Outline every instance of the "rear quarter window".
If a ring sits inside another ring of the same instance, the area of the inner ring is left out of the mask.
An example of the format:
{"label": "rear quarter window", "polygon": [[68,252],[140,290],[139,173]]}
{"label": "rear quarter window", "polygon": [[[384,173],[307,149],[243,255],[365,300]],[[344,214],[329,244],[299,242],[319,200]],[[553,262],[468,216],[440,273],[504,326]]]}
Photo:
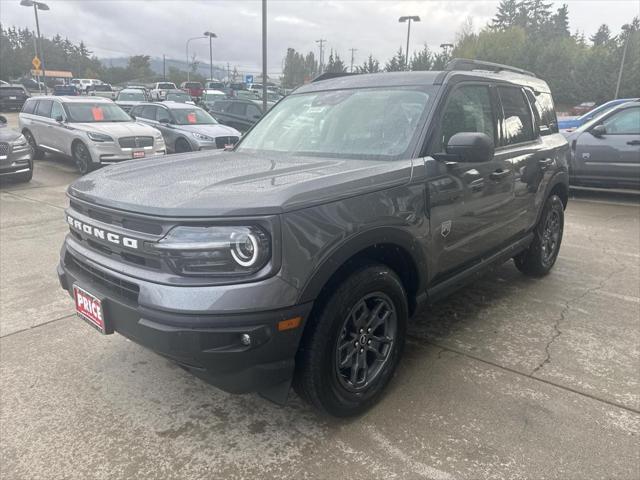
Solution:
{"label": "rear quarter window", "polygon": [[30,114],[34,114],[37,102],[36,100],[27,100],[23,106],[22,111],[22,113]]}
{"label": "rear quarter window", "polygon": [[540,119],[540,135],[547,135],[555,133],[558,133],[558,127],[554,104],[551,93],[546,92],[535,92],[535,100],[534,105]]}

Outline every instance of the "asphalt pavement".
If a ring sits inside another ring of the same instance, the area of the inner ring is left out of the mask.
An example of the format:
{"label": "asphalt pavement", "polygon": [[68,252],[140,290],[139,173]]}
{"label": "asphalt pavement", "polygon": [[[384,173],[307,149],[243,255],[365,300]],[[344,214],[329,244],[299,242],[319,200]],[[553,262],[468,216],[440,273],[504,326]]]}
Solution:
{"label": "asphalt pavement", "polygon": [[104,337],[73,315],[72,300],[60,288],[54,271],[66,229],[63,214],[66,185],[78,176],[69,160],[49,156],[36,164],[34,179],[28,184],[0,183],[0,478],[5,479],[276,479],[477,479],[481,478],[640,479],[640,195],[574,190],[566,215],[565,236],[557,265],[546,279],[524,278],[511,262],[413,318],[408,347],[398,371],[381,403],[359,418],[343,421],[323,417],[292,394],[290,404],[282,408],[254,395],[232,396],[203,383],[166,360],[118,335]]}

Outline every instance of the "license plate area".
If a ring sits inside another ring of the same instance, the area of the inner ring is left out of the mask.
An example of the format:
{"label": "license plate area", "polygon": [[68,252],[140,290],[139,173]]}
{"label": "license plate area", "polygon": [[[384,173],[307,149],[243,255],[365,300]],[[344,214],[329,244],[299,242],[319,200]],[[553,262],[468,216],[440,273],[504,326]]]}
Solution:
{"label": "license plate area", "polygon": [[103,299],[74,284],[73,287],[73,294],[76,310],[76,314],[101,333],[106,335],[113,333],[113,329],[105,316],[104,305]]}
{"label": "license plate area", "polygon": [[136,159],[137,158],[144,158],[145,156],[145,152],[143,151],[133,151],[132,154],[132,158]]}

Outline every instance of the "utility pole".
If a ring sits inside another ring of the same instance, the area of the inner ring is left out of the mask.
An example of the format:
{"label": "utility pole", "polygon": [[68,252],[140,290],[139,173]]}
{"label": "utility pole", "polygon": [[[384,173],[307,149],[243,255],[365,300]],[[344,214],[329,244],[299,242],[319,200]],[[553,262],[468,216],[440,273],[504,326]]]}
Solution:
{"label": "utility pole", "polygon": [[627,48],[629,42],[630,34],[628,34],[624,47],[623,52],[622,58],[619,71],[615,93],[614,98],[617,99],[619,94],[619,90],[620,88],[624,65],[626,56]]}
{"label": "utility pole", "polygon": [[359,49],[353,48],[352,48],[348,50],[352,51],[351,52],[351,57],[350,72],[353,73],[354,57],[354,52],[355,52]]}
{"label": "utility pole", "polygon": [[320,75],[323,71],[324,55],[324,50],[323,46],[326,41],[326,39],[319,39],[315,41],[315,42],[319,44],[319,71]]}
{"label": "utility pole", "polygon": [[163,81],[166,81],[166,57],[164,53],[163,56]]}
{"label": "utility pole", "polygon": [[227,63],[227,82],[231,82],[230,73],[230,65],[228,61]]}
{"label": "utility pole", "polygon": [[262,0],[262,90],[263,94],[262,96],[263,114],[266,114],[267,110],[267,0]]}

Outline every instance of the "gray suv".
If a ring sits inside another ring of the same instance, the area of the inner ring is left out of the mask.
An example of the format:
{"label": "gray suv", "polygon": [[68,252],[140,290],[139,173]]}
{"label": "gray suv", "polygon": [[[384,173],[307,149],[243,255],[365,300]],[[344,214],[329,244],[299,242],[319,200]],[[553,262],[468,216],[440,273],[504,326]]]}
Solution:
{"label": "gray suv", "polygon": [[522,273],[539,277],[548,273],[555,263],[562,241],[564,212],[568,197],[567,140],[559,133],[548,84],[529,73],[501,65],[455,59],[442,72],[404,72],[345,76],[308,83],[275,105],[230,152],[204,152],[113,166],[69,186],[68,234],[63,245],[58,273],[61,285],[73,297],[78,315],[103,334],[119,333],[155,351],[224,390],[237,393],[255,391],[272,400],[284,403],[292,383],[302,397],[329,414],[340,416],[358,415],[376,402],[393,376],[402,354],[408,321],[420,307],[441,297],[509,258]]}

